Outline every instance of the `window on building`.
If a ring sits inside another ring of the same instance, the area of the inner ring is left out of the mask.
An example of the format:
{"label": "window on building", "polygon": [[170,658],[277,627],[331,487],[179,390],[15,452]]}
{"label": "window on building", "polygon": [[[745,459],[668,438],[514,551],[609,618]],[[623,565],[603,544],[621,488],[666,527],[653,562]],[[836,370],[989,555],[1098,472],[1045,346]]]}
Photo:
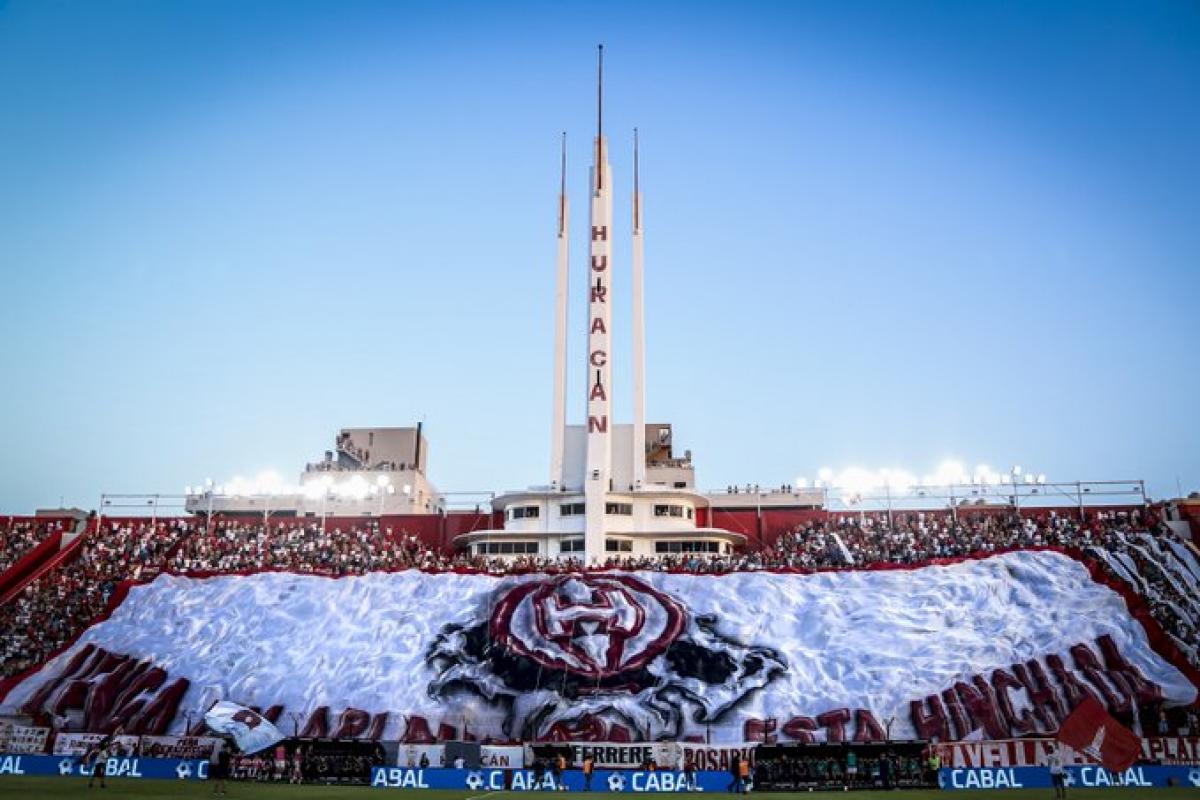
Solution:
{"label": "window on building", "polygon": [[654,515],[657,517],[684,517],[684,507],[679,505],[654,505]]}
{"label": "window on building", "polygon": [[632,552],[632,541],[625,539],[618,539],[606,538],[605,543],[605,548],[606,552]]}
{"label": "window on building", "polygon": [[720,553],[720,546],[718,542],[708,541],[685,541],[656,542],[655,548],[657,553],[661,554],[668,553]]}
{"label": "window on building", "polygon": [[581,537],[575,539],[570,539],[560,542],[560,552],[567,553],[584,552],[584,541]]}
{"label": "window on building", "polygon": [[533,519],[540,517],[540,508],[537,506],[519,506],[508,509],[508,519]]}
{"label": "window on building", "polygon": [[476,544],[476,554],[489,555],[538,554],[538,542],[485,542]]}
{"label": "window on building", "polygon": [[564,517],[569,516],[584,515],[586,510],[584,503],[568,503],[560,505],[560,516]]}
{"label": "window on building", "polygon": [[632,503],[606,503],[606,515],[613,515],[632,516]]}

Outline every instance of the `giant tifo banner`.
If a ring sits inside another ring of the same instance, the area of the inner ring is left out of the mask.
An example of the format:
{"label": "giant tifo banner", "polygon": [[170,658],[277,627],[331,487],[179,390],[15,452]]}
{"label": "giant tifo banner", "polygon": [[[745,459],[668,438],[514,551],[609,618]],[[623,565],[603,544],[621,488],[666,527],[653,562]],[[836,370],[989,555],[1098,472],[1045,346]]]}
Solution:
{"label": "giant tifo banner", "polygon": [[814,574],[607,572],[510,576],[410,571],[338,578],[276,573],[198,578],[165,575],[131,589],[106,620],[13,689],[6,702],[30,711],[83,712],[86,729],[148,734],[184,733],[185,723],[221,698],[255,707],[290,735],[368,737],[422,744],[455,739],[584,742],[684,741],[720,743],[860,740],[891,738],[998,739],[1050,732],[1089,693],[1113,712],[1193,703],[1198,691],[1189,679],[1155,650],[1120,594],[1092,578],[1087,567],[1063,553],[1019,552],[914,569],[827,572]]}

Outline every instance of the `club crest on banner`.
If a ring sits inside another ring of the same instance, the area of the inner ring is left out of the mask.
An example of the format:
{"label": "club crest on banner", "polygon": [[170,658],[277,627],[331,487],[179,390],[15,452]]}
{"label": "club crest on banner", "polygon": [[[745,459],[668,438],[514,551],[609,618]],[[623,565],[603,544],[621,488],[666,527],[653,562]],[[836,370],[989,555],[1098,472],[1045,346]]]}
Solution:
{"label": "club crest on banner", "polygon": [[569,574],[501,585],[477,613],[475,623],[445,625],[427,652],[426,660],[437,676],[428,686],[429,697],[447,702],[466,692],[506,713],[504,733],[518,737],[572,739],[585,729],[594,740],[603,740],[602,733],[619,726],[640,739],[653,740],[680,735],[685,717],[701,723],[716,722],[756,690],[765,687],[788,669],[786,659],[773,648],[744,644],[721,632],[716,616],[692,614],[683,601],[630,574]]}
{"label": "club crest on banner", "polygon": [[679,603],[632,576],[572,574],[551,580],[524,584],[507,593],[496,606],[490,621],[492,639],[549,669],[559,669],[590,678],[606,678],[643,667],[666,650],[682,633],[687,614]]}

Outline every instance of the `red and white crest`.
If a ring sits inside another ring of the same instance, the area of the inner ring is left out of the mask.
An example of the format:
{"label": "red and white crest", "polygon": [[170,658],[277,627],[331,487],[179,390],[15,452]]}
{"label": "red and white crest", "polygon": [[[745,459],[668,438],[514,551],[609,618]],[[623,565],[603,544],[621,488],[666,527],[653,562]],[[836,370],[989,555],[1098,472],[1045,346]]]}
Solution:
{"label": "red and white crest", "polygon": [[570,574],[547,580],[527,582],[509,591],[495,606],[489,625],[492,639],[547,668],[575,673],[589,678],[604,679],[643,667],[666,650],[685,628],[686,612],[678,602],[632,576]]}

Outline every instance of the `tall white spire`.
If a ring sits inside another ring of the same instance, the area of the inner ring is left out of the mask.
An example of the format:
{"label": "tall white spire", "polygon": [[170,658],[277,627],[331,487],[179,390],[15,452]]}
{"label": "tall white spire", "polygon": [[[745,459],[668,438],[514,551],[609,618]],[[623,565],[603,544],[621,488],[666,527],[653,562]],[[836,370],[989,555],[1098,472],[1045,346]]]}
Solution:
{"label": "tall white spire", "polygon": [[633,391],[632,472],[634,489],[642,489],[645,483],[646,469],[645,426],[645,355],[642,202],[639,180],[638,130],[634,128],[634,151],[632,217],[632,287]]}
{"label": "tall white spire", "polygon": [[567,162],[566,133],[562,132],[560,190],[558,206],[557,253],[555,300],[555,337],[553,401],[550,482],[555,489],[562,489],[564,475],[564,443],[566,419],[566,393],[568,296],[569,286],[569,212],[566,191],[566,166]]}
{"label": "tall white spire", "polygon": [[586,505],[585,552],[588,562],[603,559],[606,500],[611,478],[611,433],[613,425],[611,410],[611,348],[610,344],[612,288],[612,209],[611,176],[606,139],[603,134],[603,44],[598,47],[597,124],[593,165],[590,176],[590,205],[588,289],[587,390],[585,501]]}

